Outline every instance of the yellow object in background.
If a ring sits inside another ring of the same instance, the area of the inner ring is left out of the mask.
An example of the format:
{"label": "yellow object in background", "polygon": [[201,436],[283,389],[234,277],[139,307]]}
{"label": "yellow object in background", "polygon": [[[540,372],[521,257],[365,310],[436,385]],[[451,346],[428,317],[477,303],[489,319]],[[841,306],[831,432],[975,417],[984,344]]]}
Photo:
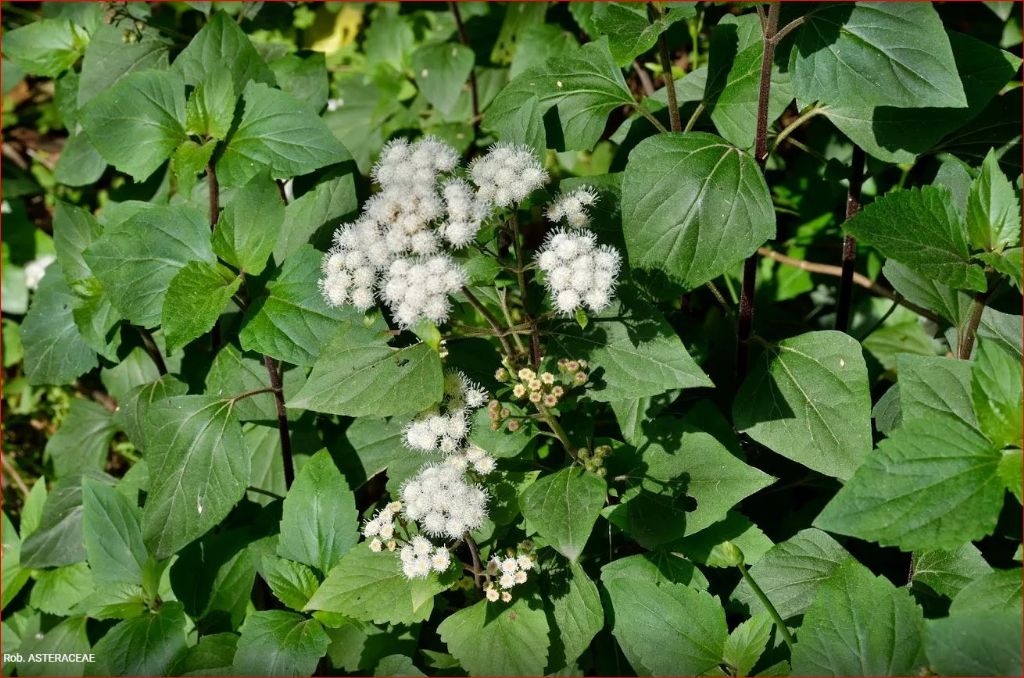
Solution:
{"label": "yellow object in background", "polygon": [[310,42],[309,48],[315,51],[331,54],[348,45],[354,41],[359,31],[363,18],[364,9],[361,5],[355,6],[346,3],[338,12],[332,12],[324,6],[318,7],[316,20],[313,25],[307,32],[307,38]]}

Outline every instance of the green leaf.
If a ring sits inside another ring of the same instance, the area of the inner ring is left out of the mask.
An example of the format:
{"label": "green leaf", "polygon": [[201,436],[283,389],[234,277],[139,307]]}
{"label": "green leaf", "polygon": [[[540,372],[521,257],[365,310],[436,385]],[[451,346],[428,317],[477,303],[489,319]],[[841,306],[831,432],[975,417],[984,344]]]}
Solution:
{"label": "green leaf", "polygon": [[213,70],[201,81],[197,83],[186,103],[185,129],[190,134],[211,137],[215,140],[224,140],[230,131],[237,100],[230,74],[225,71]]}
{"label": "green leaf", "polygon": [[641,142],[630,153],[622,184],[623,232],[631,266],[660,270],[691,289],[717,277],[754,252],[756,248],[775,235],[775,217],[770,195],[762,174],[753,158],[713,134],[693,132],[656,135]]}
{"label": "green leaf", "polygon": [[[82,538],[82,519],[83,515],[81,483],[83,476],[70,476],[56,482],[52,487],[45,504],[36,530],[23,541],[21,552],[21,565],[36,569],[66,565],[83,561],[87,557]],[[97,475],[92,477],[100,477],[106,481],[110,477]]]}
{"label": "green leaf", "polygon": [[878,110],[932,107],[965,108],[968,104],[950,45],[939,16],[931,5],[895,6],[880,2],[865,2],[854,5],[834,5],[809,13],[797,36],[792,58],[791,70],[799,107],[817,101],[826,106],[826,113],[841,130],[847,132],[846,117],[868,116]]}
{"label": "green leaf", "polygon": [[83,257],[83,252],[102,234],[102,228],[91,213],[81,208],[58,200],[54,209],[53,222],[53,234],[56,256],[69,286],[92,277],[92,271]]}
{"label": "green leaf", "polygon": [[973,544],[968,543],[955,550],[926,550],[914,554],[913,582],[919,582],[928,586],[938,594],[953,598],[971,582],[993,571],[987,563],[981,553]]}
{"label": "green leaf", "polygon": [[1020,639],[1023,631],[1021,616],[1017,611],[1003,611],[995,613],[989,610],[961,614],[952,614],[947,618],[926,620],[926,653],[930,670],[936,675],[991,676],[1015,675],[1020,672],[1022,657]]}
{"label": "green leaf", "polygon": [[749,675],[754,666],[764,651],[770,638],[773,625],[771,617],[765,612],[748,619],[740,624],[731,632],[724,645],[723,660],[730,666],[734,668],[735,675]]}
{"label": "green leaf", "polygon": [[883,577],[876,577],[865,567],[851,560],[839,567],[819,588],[814,602],[806,612],[792,657],[793,673],[799,675],[841,676],[862,675],[912,675],[918,672],[924,641],[924,615],[906,588],[898,588]]}
{"label": "green leaf", "polygon": [[908,421],[937,414],[951,416],[978,430],[977,420],[971,402],[971,380],[972,368],[970,363],[952,358],[898,354],[897,359],[897,369],[899,377],[899,393],[900,409],[903,419]]}
{"label": "green leaf", "polygon": [[882,254],[908,266],[914,271],[951,287],[984,290],[986,286],[985,276],[981,268],[971,262],[965,233],[947,190],[942,188],[926,186],[918,189],[903,190],[890,193],[872,203],[844,224],[845,229],[859,240],[872,245]]}
{"label": "green leaf", "polygon": [[[760,587],[784,620],[803,614],[815,599],[819,585],[830,577],[835,570],[853,558],[841,545],[824,532],[812,528],[802,530],[791,538],[775,545],[756,563],[749,569],[750,576]],[[767,611],[745,580],[741,580],[731,596],[748,606],[752,616]]]}
{"label": "green leaf", "polygon": [[386,416],[419,412],[441,401],[443,386],[442,366],[438,353],[422,342],[396,351],[387,345],[385,334],[350,322],[341,327],[324,349],[321,357],[316,362],[304,386],[286,405],[290,408],[298,408],[356,417],[369,415]]}
{"label": "green leaf", "polygon": [[578,563],[570,563],[568,571],[562,581],[552,583],[545,599],[549,602],[555,631],[555,641],[550,649],[548,672],[570,666],[587,650],[595,636],[604,626],[604,614],[598,589]]}
{"label": "green leaf", "polygon": [[169,283],[161,312],[161,325],[165,334],[167,353],[173,353],[195,339],[209,332],[242,283],[241,275],[236,276],[222,265],[192,260],[179,270]]}
{"label": "green leaf", "polygon": [[92,480],[85,480],[82,487],[83,507],[82,531],[83,540],[94,580],[100,584],[143,584],[143,573],[148,557],[142,538],[141,511],[123,495],[109,485]]}
{"label": "green leaf", "polygon": [[45,632],[26,637],[17,648],[18,653],[27,658],[37,656],[43,661],[25,661],[16,663],[18,676],[82,676],[89,664],[83,661],[61,661],[62,658],[71,659],[76,655],[91,654],[90,646],[86,630],[87,619],[83,617],[73,617],[62,621]]}
{"label": "green leaf", "polygon": [[1022,376],[1021,361],[996,342],[983,338],[978,344],[972,365],[970,390],[973,407],[981,430],[997,448],[1022,445],[1022,421],[1024,417],[1024,395],[1021,388]]}
{"label": "green leaf", "polygon": [[269,167],[274,178],[287,178],[308,173],[320,167],[352,159],[347,150],[333,135],[317,114],[289,94],[260,83],[250,82],[243,92],[245,108],[238,126],[229,138],[216,168],[225,184],[243,185],[264,168]]}
{"label": "green leaf", "polygon": [[731,509],[723,519],[675,544],[687,557],[711,567],[734,567],[732,557],[725,552],[725,543],[728,542],[742,551],[745,563],[749,566],[755,564],[773,546],[773,542],[763,533],[759,527],[737,511]]}
{"label": "green leaf", "polygon": [[692,4],[680,3],[662,15],[655,13],[656,18],[652,20],[648,18],[648,10],[646,6],[620,2],[595,4],[591,18],[597,35],[608,36],[609,49],[618,66],[628,66],[633,59],[653,48],[659,36],[675,23],[695,16],[695,9]]}
{"label": "green leaf", "polygon": [[60,616],[69,616],[73,609],[93,591],[95,586],[89,566],[85,563],[77,563],[52,569],[45,570],[38,573],[30,594],[29,603],[32,607],[45,613]]}
{"label": "green leaf", "polygon": [[39,527],[43,510],[47,497],[47,490],[45,477],[36,481],[32,488],[21,509],[20,516],[20,534],[23,541],[30,535]]}
{"label": "green leaf", "polygon": [[[410,417],[394,417],[388,420],[359,417],[345,430],[345,436],[355,452],[354,466],[344,466],[344,473],[351,483],[368,480],[387,469],[387,490],[396,494],[404,480],[415,474],[430,459],[420,455],[410,455],[408,449],[405,445],[403,429]],[[518,503],[515,509],[518,515]]]}
{"label": "green leaf", "polygon": [[106,161],[138,182],[144,181],[169,158],[186,138],[184,129],[185,111],[184,81],[172,71],[138,71],[128,75],[106,90],[95,96],[81,112],[81,123],[89,139]]}
{"label": "green leaf", "polygon": [[187,394],[188,386],[172,375],[165,375],[154,381],[134,388],[124,397],[119,399],[119,408],[115,415],[115,421],[137,448],[145,450],[146,446],[144,425],[147,409],[155,402],[166,398]]}
{"label": "green leaf", "polygon": [[699,569],[691,562],[677,553],[658,550],[617,559],[605,564],[601,569],[601,581],[606,586],[614,578],[624,578],[628,581],[643,581],[655,584],[666,582],[680,584],[700,590],[708,590],[709,583]]}
{"label": "green leaf", "polygon": [[451,112],[463,90],[475,62],[474,52],[469,48],[459,43],[442,43],[422,46],[412,53],[411,59],[416,85],[429,102],[442,113],[447,114]]}
{"label": "green leaf", "polygon": [[[230,398],[246,392],[270,387],[266,366],[262,360],[249,354],[244,355],[236,348],[230,344],[225,346],[217,353],[206,379],[206,394],[223,398]],[[276,421],[276,408],[274,393],[261,393],[237,401],[233,409],[240,421]]]}
{"label": "green leaf", "polygon": [[279,238],[286,209],[280,199],[277,187],[265,172],[254,177],[248,184],[236,191],[219,218],[213,237],[213,250],[220,258],[247,274],[257,275],[262,272]]}
{"label": "green leaf", "polygon": [[32,304],[19,330],[24,349],[26,375],[31,384],[67,384],[97,365],[96,353],[87,345],[76,327],[72,312],[74,297],[63,276],[60,264],[56,263],[49,266],[33,297]]}
{"label": "green leaf", "polygon": [[645,425],[645,437],[635,450],[616,450],[606,462],[609,476],[625,476],[624,484],[620,486],[620,501],[608,511],[607,518],[647,548],[674,541],[699,531],[726,517],[728,510],[744,498],[770,484],[773,478],[742,461],[736,439],[731,435],[723,442],[712,431],[724,424],[722,416],[707,402],[691,409],[683,419],[663,416]]}
{"label": "green leaf", "polygon": [[156,30],[149,27],[142,28],[140,40],[129,42],[124,41],[124,28],[114,23],[100,25],[92,35],[83,57],[80,81],[77,93],[77,104],[83,107],[97,95],[115,84],[133,72],[149,70],[165,70],[168,65],[168,51],[171,43]]}
{"label": "green leaf", "polygon": [[818,516],[813,525],[820,528],[910,550],[921,549],[952,549],[991,533],[1002,505],[1003,487],[996,470],[1002,455],[991,443],[966,425],[948,417],[935,416],[906,422],[877,448]]}
{"label": "green leaf", "polygon": [[239,675],[266,676],[311,676],[316,669],[318,660],[326,654],[330,639],[319,622],[295,613],[281,610],[268,610],[249,613],[242,625],[232,669]]}
{"label": "green leaf", "polygon": [[847,480],[871,450],[871,405],[867,370],[859,344],[846,334],[833,331],[817,331],[786,339],[768,349],[741,386],[733,405],[733,416],[737,429],[780,454],[818,472]]}
{"label": "green leaf", "polygon": [[453,569],[439,576],[433,572],[425,579],[410,580],[403,575],[397,554],[384,551],[374,554],[365,543],[351,548],[331,571],[307,605],[305,610],[320,610],[363,621],[371,621],[378,624],[411,624],[426,620],[433,610],[434,596],[447,588],[458,578],[459,574]]}
{"label": "green leaf", "polygon": [[402,655],[388,655],[381,659],[374,671],[374,676],[426,676],[413,663],[411,659]]}
{"label": "green leaf", "polygon": [[1024,289],[1024,250],[1020,247],[1013,247],[999,253],[989,252],[977,254],[975,258],[990,266],[995,271],[1007,277],[1019,290]]}
{"label": "green leaf", "polygon": [[543,676],[549,649],[549,627],[544,612],[539,605],[532,605],[525,597],[518,597],[510,604],[492,603],[482,600],[447,617],[438,627],[437,632],[452,654],[470,675],[490,676]]}
{"label": "green leaf", "polygon": [[154,206],[137,212],[122,222],[108,225],[101,236],[85,252],[85,260],[102,283],[113,304],[130,322],[151,328],[159,324],[165,295],[175,275],[190,262],[214,263],[215,259],[210,243],[209,225],[199,209],[183,206]]}
{"label": "green leaf", "polygon": [[159,560],[168,557],[221,522],[244,494],[249,475],[250,460],[243,443],[240,425],[234,412],[232,401],[206,396],[177,396],[152,403],[146,410],[145,423],[146,455],[150,468],[150,485],[142,520],[145,543]]}
{"label": "green leaf", "polygon": [[173,601],[163,603],[159,610],[120,622],[95,644],[96,664],[89,665],[91,675],[165,675],[187,649],[185,631],[187,620],[180,602]]}
{"label": "green leaf", "polygon": [[259,570],[261,575],[270,587],[273,594],[283,603],[292,609],[301,611],[319,587],[319,581],[315,573],[308,567],[300,563],[270,555],[264,555]]}
{"label": "green leaf", "polygon": [[950,615],[970,614],[976,612],[1012,612],[1020,608],[1022,600],[1022,591],[1021,568],[990,571],[964,586],[954,598],[950,607]]}
{"label": "green leaf", "polygon": [[279,541],[277,551],[279,556],[315,567],[324,574],[330,571],[358,540],[357,514],[354,497],[345,480],[335,465],[329,452],[323,449],[305,463],[284,500]]}
{"label": "green leaf", "polygon": [[[502,140],[529,144],[541,152],[547,147],[542,118],[551,109],[555,107],[561,123],[565,149],[570,150],[589,150],[596,144],[604,131],[610,112],[622,106],[635,106],[635,102],[609,50],[607,39],[601,38],[574,51],[550,58],[541,66],[528,69],[509,82],[487,108],[482,123],[483,128],[496,133]],[[524,111],[523,105],[536,96],[536,103]],[[523,134],[527,130],[536,130],[532,135]]]}
{"label": "green leaf", "polygon": [[995,152],[990,150],[983,163],[979,174],[972,183],[966,206],[966,222],[969,240],[972,248],[988,250],[992,249],[1001,250],[1006,247],[1020,244],[1021,234],[1021,207],[1013,186],[1001,170]]}
{"label": "green leaf", "polygon": [[116,432],[116,426],[113,420],[113,413],[98,403],[81,399],[75,399],[56,433],[47,441],[43,459],[49,459],[53,466],[55,477],[59,478],[80,473],[89,469],[102,470],[106,465],[110,444]]}
{"label": "green leaf", "polygon": [[54,18],[35,21],[14,30],[5,30],[4,35],[3,54],[25,72],[32,75],[54,78],[73,66],[82,54],[89,40],[87,33],[80,27],[65,19]]}
{"label": "green leaf", "polygon": [[98,278],[91,277],[75,284],[73,291],[72,316],[83,341],[92,349],[108,360],[116,361],[121,342],[120,330],[123,318],[118,310],[114,308],[109,296],[105,292]]}
{"label": "green leaf", "polygon": [[216,12],[174,61],[173,70],[181,74],[186,84],[196,86],[207,80],[210,74],[226,69],[231,78],[235,92],[240,92],[250,80],[273,85],[275,81],[273,74],[247,36],[234,19],[223,12]]}
{"label": "green leaf", "polygon": [[329,93],[329,78],[324,54],[320,52],[306,52],[301,54],[287,54],[274,60],[268,64],[283,90],[311,107],[314,111],[322,111],[326,104]]}
{"label": "green leaf", "polygon": [[[127,354],[122,361],[112,367],[102,369],[100,373],[100,379],[109,394],[119,401],[125,400],[132,389],[160,378],[159,372],[154,362],[148,353],[141,347],[136,347]],[[115,420],[117,416],[116,410],[114,414]]]}
{"label": "green leaf", "polygon": [[713,386],[712,382],[691,357],[677,335],[656,309],[633,293],[624,289],[619,291],[619,301],[608,311],[597,317],[591,317],[586,330],[570,320],[548,329],[553,354],[570,359],[585,358],[600,370],[594,387],[587,390],[591,398],[604,402],[658,395],[672,389]]}
{"label": "green leaf", "polygon": [[204,173],[212,156],[216,143],[212,140],[199,144],[189,138],[179,146],[172,157],[171,164],[175,179],[177,191],[183,195],[190,195],[196,183],[198,175]]}
{"label": "green leaf", "polygon": [[605,480],[579,467],[570,467],[541,478],[527,487],[520,498],[520,505],[523,515],[547,543],[571,561],[576,562],[582,552],[605,503],[607,492]]}
{"label": "green leaf", "polygon": [[355,211],[358,207],[354,179],[354,175],[350,173],[338,178],[326,180],[289,204],[285,209],[284,219],[280,237],[273,251],[275,261],[288,266],[289,262],[306,243],[324,241],[327,229],[334,230],[337,220]]}
{"label": "green leaf", "polygon": [[604,583],[613,616],[611,631],[637,675],[699,675],[715,667],[721,659],[728,633],[724,611],[718,599],[705,592],[679,584],[665,583],[658,585],[645,581],[631,581],[625,578],[615,578]]}
{"label": "green leaf", "polygon": [[88,139],[87,135],[82,132],[75,132],[66,142],[54,169],[54,179],[57,183],[76,187],[94,184],[100,179],[107,167],[106,162]]}
{"label": "green leaf", "polygon": [[0,538],[2,538],[2,549],[3,557],[0,561],[0,591],[2,591],[2,607],[6,608],[7,604],[17,595],[28,580],[30,575],[29,569],[21,567],[20,555],[22,540],[6,513],[2,513],[2,525],[0,525]]}
{"label": "green leaf", "polygon": [[892,259],[887,259],[882,269],[885,276],[895,290],[909,301],[934,311],[954,325],[959,325],[967,305],[962,303],[966,295],[921,274],[911,268]]}
{"label": "green leaf", "polygon": [[172,675],[193,676],[219,676],[228,675],[231,670],[233,658],[236,653],[238,637],[235,633],[216,633],[201,636],[196,644],[189,648],[172,670]]}
{"label": "green leaf", "polygon": [[1022,449],[1004,450],[998,466],[997,472],[1006,489],[1012,492],[1019,503],[1024,503],[1024,488],[1022,488],[1022,476],[1024,476],[1024,468],[1022,468]]}

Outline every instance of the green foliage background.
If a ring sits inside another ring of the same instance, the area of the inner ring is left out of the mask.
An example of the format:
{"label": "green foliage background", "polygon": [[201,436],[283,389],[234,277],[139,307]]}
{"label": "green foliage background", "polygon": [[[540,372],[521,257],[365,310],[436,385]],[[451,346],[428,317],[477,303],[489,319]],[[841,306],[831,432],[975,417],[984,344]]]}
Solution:
{"label": "green foliage background", "polygon": [[[1008,2],[786,4],[781,10],[741,3],[427,3],[3,3],[3,651],[3,675],[1015,675],[1021,674],[1021,8]],[[544,161],[553,181],[516,210],[523,237],[503,222],[486,227],[463,262],[473,275],[449,325],[397,332],[386,315],[327,307],[316,286],[330,234],[373,193],[369,170],[388,138],[436,135],[470,158],[497,140],[529,145]],[[459,567],[412,582],[401,575],[396,556],[360,543],[359,527],[424,461],[401,445],[401,425],[440,399],[443,366],[457,366],[507,404],[513,397],[493,376],[503,357],[515,368],[529,364],[529,350],[503,348],[473,303],[535,333],[545,359],[587,359],[592,383],[543,421],[496,432],[479,416],[471,439],[499,460],[488,524],[474,536],[483,558],[529,538],[539,565],[509,603],[489,603]],[[589,184],[600,193],[593,230],[628,260],[610,312],[556,319],[532,274],[521,288],[510,251],[543,241],[543,206],[556,192]],[[575,449],[609,445],[602,474],[574,462]],[[845,240],[857,244],[853,282],[839,282]],[[33,661],[32,653],[90,653],[97,662]]]}

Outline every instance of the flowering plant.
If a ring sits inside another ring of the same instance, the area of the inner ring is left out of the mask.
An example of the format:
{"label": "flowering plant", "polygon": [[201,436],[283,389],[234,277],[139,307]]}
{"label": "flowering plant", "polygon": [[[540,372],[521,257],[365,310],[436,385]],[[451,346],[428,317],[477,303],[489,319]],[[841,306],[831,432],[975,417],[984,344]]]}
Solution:
{"label": "flowering plant", "polygon": [[1021,231],[1019,6],[862,3],[807,5],[720,3],[102,3],[4,6],[3,331],[4,357],[3,675],[875,675],[1019,673],[1021,522]]}

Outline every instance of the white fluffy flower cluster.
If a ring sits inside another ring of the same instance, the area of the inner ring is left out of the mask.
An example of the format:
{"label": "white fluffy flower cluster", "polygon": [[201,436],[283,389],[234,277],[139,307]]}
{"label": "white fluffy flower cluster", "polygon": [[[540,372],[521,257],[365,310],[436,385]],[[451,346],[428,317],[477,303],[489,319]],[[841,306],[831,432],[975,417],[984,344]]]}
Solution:
{"label": "white fluffy flower cluster", "polygon": [[533,568],[535,562],[529,555],[519,555],[518,557],[510,556],[503,558],[495,556],[487,563],[486,570],[487,574],[497,579],[501,592],[490,583],[485,589],[485,595],[490,602],[496,602],[500,597],[505,602],[511,602],[510,589],[527,581],[527,572]]}
{"label": "white fluffy flower cluster", "polygon": [[36,290],[43,278],[48,267],[57,260],[53,254],[44,254],[26,263],[24,268],[25,284],[27,289],[32,290]]}
{"label": "white fluffy flower cluster", "polygon": [[449,568],[451,560],[449,551],[443,546],[436,547],[424,537],[418,535],[413,537],[410,543],[400,549],[399,555],[404,575],[409,579],[424,578],[432,571],[440,573],[444,572]]}
{"label": "white fluffy flower cluster", "polygon": [[373,518],[366,522],[363,529],[363,536],[371,539],[369,547],[373,552],[379,552],[386,546],[390,551],[396,547],[393,539],[395,531],[395,520],[397,512],[402,509],[401,502],[392,502],[376,513]]}
{"label": "white fluffy flower cluster", "polygon": [[479,486],[468,482],[463,471],[451,464],[442,463],[425,465],[418,474],[404,483],[400,491],[405,515],[418,523],[421,530],[429,536],[454,540],[460,539],[466,532],[480,529],[486,516],[487,493]]}
{"label": "white fluffy flower cluster", "polygon": [[561,195],[549,205],[546,214],[550,221],[557,224],[563,221],[572,228],[582,228],[588,226],[590,222],[590,216],[586,208],[596,203],[598,196],[597,192],[589,187],[582,187],[575,190]]}
{"label": "white fluffy flower cluster", "polygon": [[471,165],[469,172],[472,183],[453,176],[459,164],[459,155],[451,146],[431,136],[411,144],[402,138],[386,144],[371,174],[381,190],[365,203],[358,221],[340,226],[334,235],[334,244],[323,259],[320,289],[330,306],[350,304],[364,312],[379,300],[385,302],[399,324],[408,327],[425,318],[437,323],[446,321],[450,312],[449,296],[466,284],[466,273],[446,252],[463,248],[472,242],[484,221],[496,207],[505,207],[520,201],[548,180],[546,172],[528,148],[498,143]]}
{"label": "white fluffy flower cluster", "polygon": [[446,454],[453,454],[461,450],[464,442],[470,431],[470,418],[472,411],[483,406],[487,400],[487,392],[469,379],[465,374],[457,370],[450,370],[445,376],[443,401],[440,406],[420,415],[409,423],[404,430],[404,442],[411,449],[425,453],[438,452]]}
{"label": "white fluffy flower cluster", "polygon": [[594,233],[587,231],[566,231],[560,229],[549,235],[538,255],[538,265],[545,275],[545,284],[556,309],[563,314],[570,315],[583,305],[595,312],[603,311],[611,302],[620,266],[620,255],[615,249],[607,245],[598,245]]}
{"label": "white fluffy flower cluster", "polygon": [[478,199],[503,208],[522,201],[533,191],[539,188],[547,182],[548,176],[542,165],[538,161],[532,149],[528,147],[507,143],[500,143],[491,147],[487,154],[474,160],[470,167],[471,178],[478,188]]}

